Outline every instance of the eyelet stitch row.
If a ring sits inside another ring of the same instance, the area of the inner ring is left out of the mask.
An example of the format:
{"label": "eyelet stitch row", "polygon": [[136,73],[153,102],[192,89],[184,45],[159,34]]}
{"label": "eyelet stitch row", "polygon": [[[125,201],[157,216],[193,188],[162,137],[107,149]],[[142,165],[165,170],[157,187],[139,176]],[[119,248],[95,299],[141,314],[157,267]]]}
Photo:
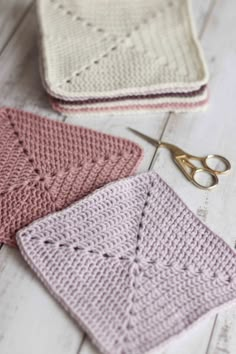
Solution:
{"label": "eyelet stitch row", "polygon": [[7,108],[3,108],[0,113],[1,125],[1,137],[2,175],[0,195],[1,199],[1,216],[0,241],[15,247],[15,235],[19,228],[27,225],[36,219],[65,207],[107,183],[115,180],[120,177],[125,177],[134,171],[142,156],[142,151],[136,144],[124,139],[94,131],[90,129],[57,122],[25,112]]}
{"label": "eyelet stitch row", "polygon": [[[149,18],[146,18],[141,21],[139,25],[138,23],[130,32],[128,32],[124,37],[120,38],[118,36],[115,42],[117,42],[111,46],[108,50],[95,59],[89,64],[85,66],[79,71],[74,72],[71,76],[72,77],[64,79],[61,83],[56,86],[58,87],[62,87],[64,83],[71,84],[74,77],[78,77],[79,76],[86,71],[90,70],[94,65],[98,65],[102,60],[108,58],[111,53],[119,49],[119,46],[124,44],[128,38],[129,38],[133,35],[132,34],[138,31],[142,28],[142,26],[147,24],[150,21],[156,18],[159,12],[158,10],[158,12],[151,14]],[[143,54],[145,54],[149,56],[149,52],[143,52]],[[155,60],[159,60],[161,58],[155,58]],[[132,48],[135,49],[135,46]]]}
{"label": "eyelet stitch row", "polygon": [[89,22],[83,18],[81,16],[77,15],[70,10],[66,8],[63,4],[60,3],[56,0],[50,0],[52,4],[54,4],[60,10],[61,10],[64,15],[66,15],[70,16],[72,20],[80,22],[80,23],[89,28],[90,28],[99,33],[104,34],[104,29],[96,26],[93,23]]}
{"label": "eyelet stitch row", "polygon": [[[34,223],[18,237],[18,242],[23,255],[33,269],[47,281],[45,285],[55,297],[59,296],[78,322],[82,313],[86,319],[86,327],[99,348],[117,354],[123,352],[141,354],[152,348],[147,346],[151,343],[153,348],[174,334],[173,327],[181,331],[212,309],[234,299],[236,288],[236,255],[225,242],[215,235],[202,224],[167,185],[153,171],[116,182],[101,189],[65,210]],[[118,325],[110,330],[109,321],[110,316]],[[116,343],[115,347],[103,347],[107,340],[111,343]],[[181,321],[176,321],[176,313],[181,310]],[[44,237],[54,243],[46,245],[42,242]],[[137,230],[141,227],[141,238],[137,240]],[[135,251],[138,240],[140,247],[136,258]],[[204,306],[201,305],[204,297]]]}

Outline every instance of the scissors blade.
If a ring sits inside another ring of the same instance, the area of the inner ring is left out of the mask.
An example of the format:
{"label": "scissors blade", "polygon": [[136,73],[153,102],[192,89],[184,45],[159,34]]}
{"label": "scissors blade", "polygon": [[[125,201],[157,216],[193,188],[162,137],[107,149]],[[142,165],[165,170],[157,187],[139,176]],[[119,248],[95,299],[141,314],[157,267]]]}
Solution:
{"label": "scissors blade", "polygon": [[159,147],[160,146],[160,142],[159,141],[152,138],[132,128],[128,127],[128,129],[136,135],[142,138],[148,142],[156,147]]}

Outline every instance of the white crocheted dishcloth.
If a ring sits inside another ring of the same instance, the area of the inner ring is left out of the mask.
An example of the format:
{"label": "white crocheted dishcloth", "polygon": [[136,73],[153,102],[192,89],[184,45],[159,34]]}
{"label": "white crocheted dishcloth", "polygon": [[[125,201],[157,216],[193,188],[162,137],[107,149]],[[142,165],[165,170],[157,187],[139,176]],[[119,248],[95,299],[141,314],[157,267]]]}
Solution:
{"label": "white crocheted dishcloth", "polygon": [[42,78],[49,94],[55,97],[67,99],[126,95],[131,94],[167,91],[186,91],[197,89],[208,82],[208,73],[194,28],[189,0],[87,0],[38,0],[38,14],[40,22],[41,40]]}

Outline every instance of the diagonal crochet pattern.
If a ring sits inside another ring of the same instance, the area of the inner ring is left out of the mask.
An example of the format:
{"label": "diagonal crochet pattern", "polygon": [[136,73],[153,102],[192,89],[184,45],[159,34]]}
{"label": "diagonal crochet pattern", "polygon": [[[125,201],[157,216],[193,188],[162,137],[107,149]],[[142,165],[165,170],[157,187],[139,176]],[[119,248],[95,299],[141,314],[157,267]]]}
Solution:
{"label": "diagonal crochet pattern", "polygon": [[44,83],[48,92],[54,97],[63,98],[86,98],[120,96],[168,89],[170,91],[196,89],[208,82],[208,73],[201,49],[196,35],[190,8],[190,0],[145,0],[136,0],[130,3],[125,0],[113,1],[83,0],[79,1],[69,0],[43,0],[38,2],[38,14],[40,26],[42,68]]}
{"label": "diagonal crochet pattern", "polygon": [[4,108],[0,110],[0,206],[1,213],[0,222],[0,241],[11,245],[15,245],[15,232],[40,217],[61,209],[107,183],[132,174],[136,169],[142,157],[142,151],[140,147],[131,141],[97,132],[89,129],[70,125],[39,117],[35,115],[21,111]]}
{"label": "diagonal crochet pattern", "polygon": [[40,51],[42,80],[54,109],[68,114],[112,111],[119,112],[126,110],[132,110],[137,111],[155,109],[159,111],[170,111],[178,112],[203,110],[207,107],[208,99],[208,91],[207,86],[209,77],[206,65],[194,26],[190,0],[137,0],[133,1],[121,0],[114,1],[106,0],[79,0],[39,0],[37,8],[40,30]]}
{"label": "diagonal crochet pattern", "polygon": [[37,221],[17,234],[17,241],[23,256],[51,293],[87,333],[102,353],[125,354],[142,354],[162,344],[187,328],[205,314],[235,299],[236,295],[236,255],[227,244],[201,223],[178,197],[161,179],[156,173],[152,172],[128,178],[108,185],[63,211],[56,213]]}

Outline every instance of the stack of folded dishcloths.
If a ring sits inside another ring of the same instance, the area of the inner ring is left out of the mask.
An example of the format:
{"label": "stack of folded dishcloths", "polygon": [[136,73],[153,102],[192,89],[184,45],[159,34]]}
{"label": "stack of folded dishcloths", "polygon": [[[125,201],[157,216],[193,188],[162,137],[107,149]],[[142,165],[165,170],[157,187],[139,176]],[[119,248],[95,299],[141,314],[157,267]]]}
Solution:
{"label": "stack of folded dishcloths", "polygon": [[38,4],[38,14],[40,26],[41,68],[43,83],[49,95],[53,108],[58,111],[70,114],[81,112],[89,113],[94,112],[134,110],[135,111],[153,109],[160,111],[193,111],[205,108],[208,101],[208,73],[201,49],[195,33],[189,0],[137,0],[133,1],[121,0],[114,1],[82,0],[40,0]]}

